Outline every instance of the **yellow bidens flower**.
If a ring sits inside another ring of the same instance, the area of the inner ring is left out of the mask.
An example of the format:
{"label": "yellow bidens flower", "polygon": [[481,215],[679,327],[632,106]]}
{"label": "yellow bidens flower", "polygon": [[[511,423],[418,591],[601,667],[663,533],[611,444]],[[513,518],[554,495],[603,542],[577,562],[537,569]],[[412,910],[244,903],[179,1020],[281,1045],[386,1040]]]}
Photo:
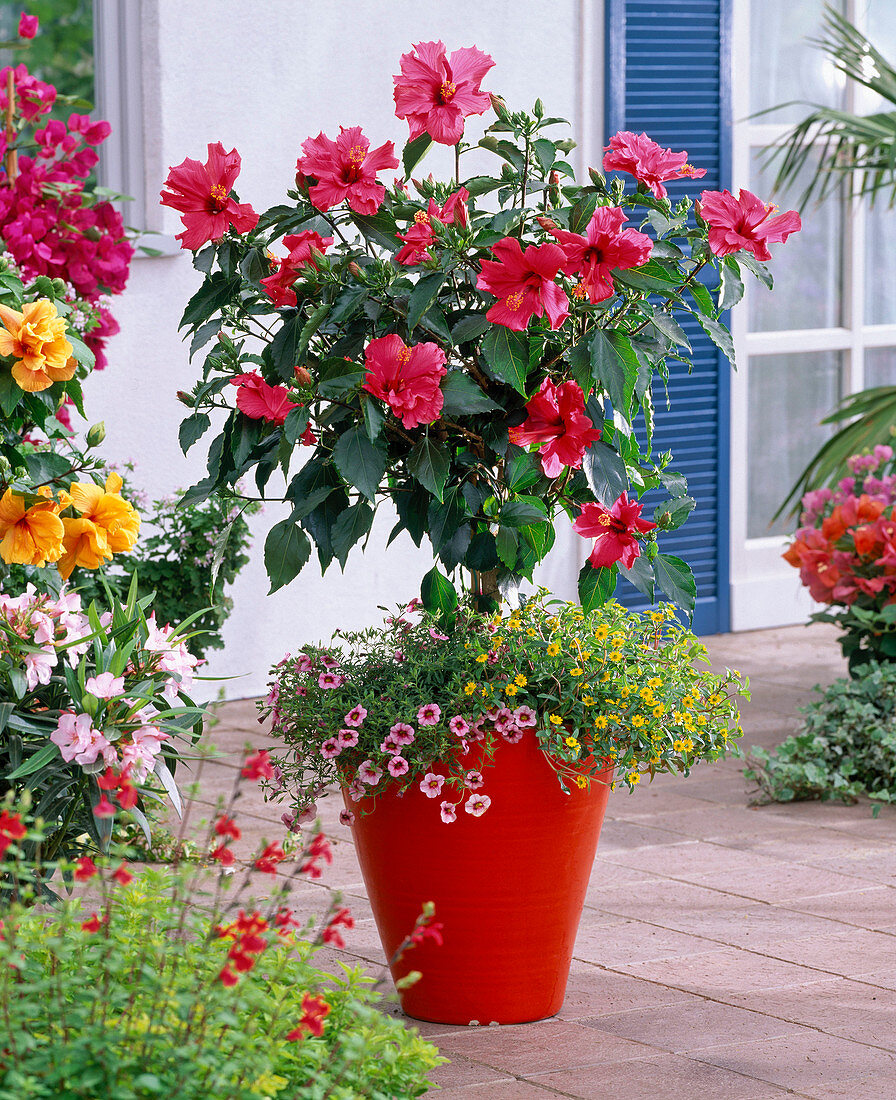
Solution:
{"label": "yellow bidens flower", "polygon": [[570,736],[565,739],[565,743],[568,747],[576,749],[580,748],[580,744],[576,737]]}
{"label": "yellow bidens flower", "polygon": [[557,725],[562,725],[563,719],[560,715],[554,714],[550,714],[549,719],[550,723]]}
{"label": "yellow bidens flower", "polygon": [[477,686],[475,682],[471,681],[464,686],[464,691],[467,696],[471,695],[475,693]]}
{"label": "yellow bidens flower", "polygon": [[105,488],[92,483],[75,483],[70,488],[71,506],[81,515],[77,518],[64,518],[64,553],[58,561],[59,572],[66,580],[76,566],[95,569],[105,560],[110,560],[114,553],[129,552],[135,544],[140,526],[140,517],[134,508],[120,497],[122,482],[117,474],[113,473],[106,479]]}
{"label": "yellow bidens flower", "polygon": [[599,641],[605,640],[609,632],[609,628],[605,625],[600,625],[594,632],[594,637]]}
{"label": "yellow bidens flower", "polygon": [[526,686],[528,682],[527,677],[521,673],[516,675],[514,681],[517,686],[522,687]]}
{"label": "yellow bidens flower", "polygon": [[575,781],[577,786],[582,789],[585,789],[588,785],[588,781],[586,777],[581,775],[576,777]]}
{"label": "yellow bidens flower", "polygon": [[518,693],[518,689],[517,685],[513,683],[508,683],[504,689],[506,696],[514,696]]}
{"label": "yellow bidens flower", "polygon": [[583,675],[583,669],[578,667],[573,667],[575,668],[570,669],[570,676],[577,677]]}
{"label": "yellow bidens flower", "polygon": [[0,556],[4,562],[38,566],[57,561],[63,554],[64,524],[56,513],[56,505],[51,501],[28,507],[22,497],[15,494],[8,488],[0,501]]}
{"label": "yellow bidens flower", "polygon": [[65,334],[65,320],[57,316],[56,305],[48,299],[39,299],[35,302],[24,304],[22,313],[0,304],[0,355],[13,357],[17,360],[12,368],[12,376],[19,387],[26,392],[39,392],[47,389],[58,381],[66,381],[73,378],[77,365],[72,356],[73,348]]}
{"label": "yellow bidens flower", "polygon": [[485,663],[488,659],[488,655],[485,653],[481,653],[475,658],[478,663]]}
{"label": "yellow bidens flower", "polygon": [[641,775],[638,771],[633,771],[627,774],[627,778],[628,782],[634,785],[638,784],[641,780]]}

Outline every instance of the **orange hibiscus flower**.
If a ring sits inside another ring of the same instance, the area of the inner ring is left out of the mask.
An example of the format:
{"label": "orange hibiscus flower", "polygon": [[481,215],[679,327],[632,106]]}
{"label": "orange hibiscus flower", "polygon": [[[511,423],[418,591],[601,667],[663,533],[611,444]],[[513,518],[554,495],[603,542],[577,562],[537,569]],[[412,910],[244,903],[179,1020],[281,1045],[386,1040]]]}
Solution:
{"label": "orange hibiscus flower", "polygon": [[63,578],[68,578],[76,565],[94,570],[105,560],[111,560],[114,553],[128,552],[133,548],[139,532],[140,518],[135,509],[120,496],[121,478],[113,472],[107,479],[104,487],[91,483],[76,483],[71,485],[69,492],[71,505],[80,516],[64,519],[64,553],[58,561],[58,569]]}
{"label": "orange hibiscus flower", "polygon": [[47,299],[25,304],[22,313],[0,304],[0,355],[15,357],[17,361],[12,368],[12,376],[20,388],[28,392],[37,392],[47,389],[56,381],[66,381],[72,378],[76,369],[76,361],[71,357],[73,349],[65,334],[65,320],[57,316],[56,306]]}
{"label": "orange hibiscus flower", "polygon": [[56,504],[50,501],[28,507],[24,499],[8,488],[0,500],[0,555],[4,562],[40,566],[56,561],[62,556],[64,530],[62,521],[56,513]]}

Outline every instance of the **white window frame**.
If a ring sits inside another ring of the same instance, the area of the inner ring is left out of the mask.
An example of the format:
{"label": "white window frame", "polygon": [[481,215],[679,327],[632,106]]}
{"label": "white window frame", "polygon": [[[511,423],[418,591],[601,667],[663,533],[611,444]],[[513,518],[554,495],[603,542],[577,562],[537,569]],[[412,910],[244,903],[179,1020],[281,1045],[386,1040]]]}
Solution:
{"label": "white window frame", "polygon": [[[896,347],[896,325],[864,325],[866,201],[856,199],[844,210],[842,327],[768,332],[748,332],[748,301],[733,311],[732,326],[738,369],[731,380],[731,630],[746,630],[805,621],[811,611],[819,609],[799,582],[798,573],[780,558],[789,540],[783,536],[749,538],[747,534],[750,357],[774,354],[835,351],[843,355],[841,386],[844,394],[863,388],[863,352],[874,348]],[[734,0],[733,37],[733,146],[732,169],[734,188],[749,187],[751,148],[772,143],[792,127],[792,123],[778,124],[750,120],[750,0]],[[861,0],[846,0],[845,16],[863,31],[865,5]],[[846,82],[846,110],[853,110],[853,86]],[[781,484],[781,499],[790,485]]]}

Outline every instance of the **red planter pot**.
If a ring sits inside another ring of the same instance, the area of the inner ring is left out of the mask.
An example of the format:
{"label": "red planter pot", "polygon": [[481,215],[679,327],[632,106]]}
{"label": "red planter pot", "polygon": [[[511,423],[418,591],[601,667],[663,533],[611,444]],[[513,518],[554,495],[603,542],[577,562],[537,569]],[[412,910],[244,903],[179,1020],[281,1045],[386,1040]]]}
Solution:
{"label": "red planter pot", "polygon": [[555,1015],[563,1002],[572,953],[608,796],[611,769],[585,791],[574,787],[569,795],[564,794],[533,733],[514,745],[499,743],[493,765],[483,771],[483,793],[492,798],[490,808],[478,819],[459,808],[456,822],[442,823],[438,799],[427,798],[415,784],[402,796],[386,791],[378,797],[371,813],[363,814],[364,802],[345,804],[356,813],[352,829],[363,875],[385,953],[389,959],[411,930],[424,902],[435,902],[435,920],[444,924],[442,947],[428,939],[409,950],[391,969],[396,980],[412,970],[423,972],[420,981],[398,994],[405,1014],[419,1019],[451,1024],[524,1023]]}

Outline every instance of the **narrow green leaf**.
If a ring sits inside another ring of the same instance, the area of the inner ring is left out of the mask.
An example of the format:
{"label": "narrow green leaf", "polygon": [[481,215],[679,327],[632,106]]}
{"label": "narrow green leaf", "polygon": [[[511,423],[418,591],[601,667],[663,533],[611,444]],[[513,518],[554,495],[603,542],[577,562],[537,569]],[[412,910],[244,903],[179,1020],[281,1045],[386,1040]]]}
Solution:
{"label": "narrow green leaf", "polygon": [[463,317],[455,323],[451,330],[452,340],[455,345],[474,340],[488,330],[491,324],[483,314],[475,313]]}
{"label": "narrow green leaf", "polygon": [[375,443],[381,434],[385,418],[384,412],[378,401],[368,394],[361,394],[361,402],[365,429],[371,442]]}
{"label": "narrow green leaf", "polygon": [[737,262],[728,256],[720,267],[720,284],[718,296],[718,310],[726,310],[734,306],[742,299],[744,292],[744,285],[737,268]]}
{"label": "narrow green leaf", "polygon": [[660,333],[670,339],[674,344],[685,347],[690,352],[692,347],[684,330],[676,320],[668,313],[662,310],[654,312],[651,323]]}
{"label": "narrow green leaf", "polygon": [[45,746],[32,755],[14,771],[6,775],[4,779],[19,779],[33,774],[38,771],[48,763],[59,758],[59,747],[52,743]]}
{"label": "narrow green leaf", "polygon": [[713,342],[726,356],[731,364],[732,368],[736,369],[734,344],[729,330],[720,322],[716,321],[709,317],[698,315],[698,321],[703,329]]}
{"label": "narrow green leaf", "polygon": [[296,349],[296,360],[293,366],[302,365],[305,359],[311,339],[328,314],[330,307],[328,303],[322,303],[313,313],[301,330]]}

